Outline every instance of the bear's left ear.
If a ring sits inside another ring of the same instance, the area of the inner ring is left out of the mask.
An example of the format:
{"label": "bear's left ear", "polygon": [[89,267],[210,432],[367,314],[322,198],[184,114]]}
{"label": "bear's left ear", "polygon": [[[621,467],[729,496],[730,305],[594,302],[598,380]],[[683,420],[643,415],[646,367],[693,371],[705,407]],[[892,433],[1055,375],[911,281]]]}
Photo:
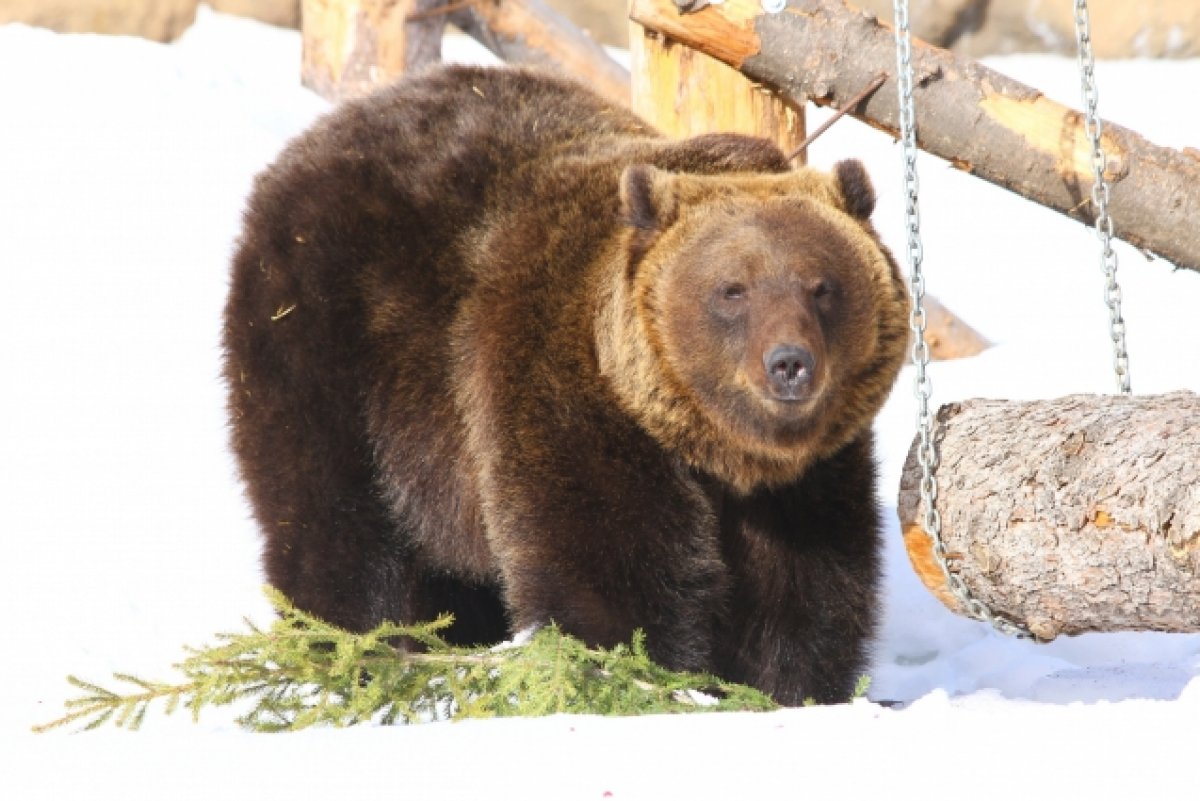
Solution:
{"label": "bear's left ear", "polygon": [[622,218],[627,224],[644,232],[657,232],[669,227],[676,217],[678,203],[671,175],[648,165],[632,165],[624,169],[620,179],[620,197]]}
{"label": "bear's left ear", "polygon": [[841,193],[845,201],[847,213],[860,220],[868,220],[874,210],[876,199],[872,184],[861,162],[857,160],[846,160],[836,163],[833,171]]}

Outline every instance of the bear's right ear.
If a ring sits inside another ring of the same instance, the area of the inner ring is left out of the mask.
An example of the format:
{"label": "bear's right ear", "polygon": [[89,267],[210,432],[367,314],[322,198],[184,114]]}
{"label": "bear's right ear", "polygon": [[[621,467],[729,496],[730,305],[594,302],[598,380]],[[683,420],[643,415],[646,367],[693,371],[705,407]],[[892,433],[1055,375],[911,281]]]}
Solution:
{"label": "bear's right ear", "polygon": [[657,232],[669,227],[676,217],[677,209],[677,200],[671,175],[648,165],[632,165],[624,169],[620,179],[620,197],[622,218],[626,224],[645,232]]}
{"label": "bear's right ear", "polygon": [[874,189],[862,163],[857,160],[844,160],[836,163],[833,170],[846,206],[847,213],[860,220],[868,220],[873,213],[876,201]]}

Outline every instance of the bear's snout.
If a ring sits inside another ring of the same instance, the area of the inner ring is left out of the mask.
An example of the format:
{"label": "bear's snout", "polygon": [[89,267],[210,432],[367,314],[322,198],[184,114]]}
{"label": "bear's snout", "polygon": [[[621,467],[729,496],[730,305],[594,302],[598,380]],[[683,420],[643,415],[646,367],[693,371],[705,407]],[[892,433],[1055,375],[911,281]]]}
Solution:
{"label": "bear's snout", "polygon": [[789,344],[781,344],[770,348],[764,353],[763,360],[769,389],[776,398],[782,400],[801,400],[807,396],[811,388],[816,361],[812,352],[805,348]]}

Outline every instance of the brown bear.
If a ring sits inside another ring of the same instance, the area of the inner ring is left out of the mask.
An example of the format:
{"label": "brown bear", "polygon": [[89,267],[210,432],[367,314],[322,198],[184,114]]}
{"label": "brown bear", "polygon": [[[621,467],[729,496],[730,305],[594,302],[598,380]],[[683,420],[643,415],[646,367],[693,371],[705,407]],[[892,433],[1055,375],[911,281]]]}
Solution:
{"label": "brown bear", "polygon": [[550,621],[592,644],[611,646],[643,628],[651,656],[674,669],[701,669],[757,686],[784,703],[845,700],[861,670],[878,611],[879,531],[871,423],[896,378],[906,341],[907,295],[900,273],[869,222],[875,195],[860,164],[844,161],[830,174],[790,166],[776,145],[740,135],[710,135],[674,142],[574,82],[528,70],[456,67],[433,70],[341,106],[288,146],[256,182],[234,264],[224,334],[234,447],[265,542],[266,577],[301,607],[351,630],[454,613],[453,641],[484,644]]}

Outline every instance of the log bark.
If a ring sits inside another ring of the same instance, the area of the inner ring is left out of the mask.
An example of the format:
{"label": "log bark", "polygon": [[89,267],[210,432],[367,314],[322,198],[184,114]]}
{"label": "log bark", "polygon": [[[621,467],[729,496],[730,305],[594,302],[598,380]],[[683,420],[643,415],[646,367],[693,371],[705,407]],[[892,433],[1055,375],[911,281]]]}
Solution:
{"label": "log bark", "polygon": [[[945,405],[937,412],[939,463],[935,471],[943,539],[952,569],[963,579],[972,594],[996,612],[1025,625],[1040,639],[1049,640],[1060,634],[1119,630],[1200,631],[1200,395],[1186,391],[1157,396],[1070,396],[1049,401],[1017,402],[975,400]],[[920,474],[914,442],[902,475],[898,511],[907,550],[920,580],[949,608],[962,612],[933,556],[919,490]]]}
{"label": "log bark", "polygon": [[[1080,113],[1052,101],[1034,89],[979,64],[914,39],[913,56],[918,146],[957,167],[1082,222],[1092,222],[1090,149]],[[842,0],[791,0],[784,12],[764,13],[758,0],[731,0],[681,16],[672,0],[632,0],[631,18],[641,25],[719,59],[793,101],[840,106],[879,74],[889,74],[889,82],[851,112],[859,119],[892,135],[899,131],[893,31],[872,16],[850,10]],[[1158,147],[1134,132],[1105,121],[1103,139],[1111,190],[1110,210],[1118,237],[1187,269],[1200,270],[1200,152]]]}
{"label": "log bark", "polygon": [[771,139],[789,154],[805,140],[805,124],[803,108],[765,90],[731,67],[702,53],[646,31],[634,23],[630,32],[633,111],[669,137],[682,138],[716,131],[741,133]]}

